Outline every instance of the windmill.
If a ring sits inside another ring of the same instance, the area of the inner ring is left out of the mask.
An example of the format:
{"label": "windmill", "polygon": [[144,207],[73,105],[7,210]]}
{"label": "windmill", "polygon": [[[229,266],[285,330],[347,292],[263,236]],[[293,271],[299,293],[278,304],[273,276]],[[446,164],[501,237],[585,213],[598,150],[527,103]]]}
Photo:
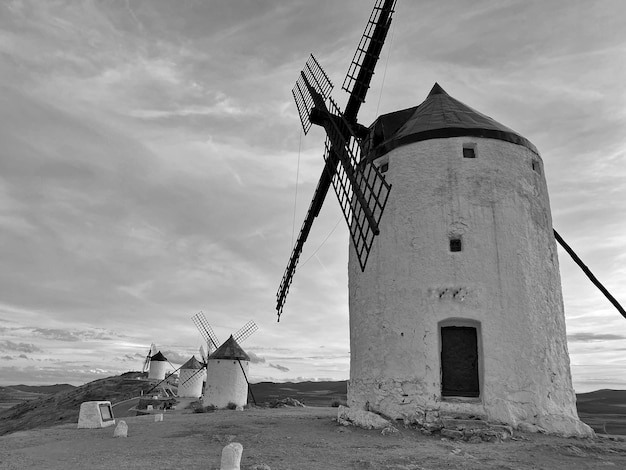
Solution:
{"label": "windmill", "polygon": [[350,94],[344,113],[330,96],[333,85],[315,57],[311,55],[300,75],[292,92],[297,106],[304,133],[307,134],[313,123],[323,127],[327,134],[324,150],[325,165],[281,282],[277,295],[277,311],[279,320],[305,242],[315,219],[319,213],[331,184],[337,196],[357,254],[361,270],[365,269],[375,236],[379,234],[379,225],[391,188],[376,165],[361,158],[361,142],[369,130],[357,122],[358,112],[365,99],[381,50],[390,27],[396,0],[377,0],[351,63],[342,88]]}
{"label": "windmill", "polygon": [[146,356],[143,365],[142,370],[143,374],[149,370],[150,362],[152,355],[156,352],[156,348],[154,343],[152,343],[149,348],[148,352]]}
{"label": "windmill", "polygon": [[[204,392],[205,402],[222,408],[230,402],[244,405],[247,400],[247,395],[249,388],[249,384],[247,372],[249,357],[241,348],[239,344],[247,339],[259,329],[254,321],[250,321],[233,334],[221,345],[203,312],[199,312],[191,318],[207,344],[208,352],[203,359],[202,367],[183,381],[180,386],[187,387],[204,377],[202,372],[206,370],[207,379]],[[205,352],[201,349],[201,355]]]}
{"label": "windmill", "polygon": [[356,121],[396,3],[377,1],[343,86],[351,95],[343,114],[329,95],[333,85],[312,55],[295,85],[293,93],[305,134],[314,123],[326,129],[325,166],[276,296],[279,320],[304,243],[331,183],[337,195],[352,238],[348,264],[351,362],[348,401],[351,408],[366,409],[426,425],[452,414],[466,414],[515,426],[528,424],[556,434],[588,436],[594,432],[578,419],[571,380],[556,243],[563,241],[553,229],[542,159],[536,147],[520,134],[453,98],[437,82],[421,105],[381,115],[366,129]]}

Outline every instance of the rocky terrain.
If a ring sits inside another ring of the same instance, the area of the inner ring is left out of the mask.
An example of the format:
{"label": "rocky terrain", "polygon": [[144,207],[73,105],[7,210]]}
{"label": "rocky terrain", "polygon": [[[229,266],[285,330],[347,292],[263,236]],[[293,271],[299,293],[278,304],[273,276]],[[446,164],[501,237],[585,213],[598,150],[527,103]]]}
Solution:
{"label": "rocky terrain", "polygon": [[160,468],[194,470],[213,470],[219,468],[222,448],[232,442],[243,444],[242,470],[361,470],[429,470],[452,469],[477,470],[589,470],[626,468],[626,443],[621,437],[599,437],[595,439],[571,439],[545,435],[516,432],[511,436],[486,442],[481,439],[460,439],[435,432],[426,434],[416,427],[394,421],[386,430],[366,429],[343,425],[337,421],[337,408],[311,407],[253,408],[244,411],[224,410],[208,413],[194,413],[190,410],[165,411],[162,421],[155,421],[154,416],[129,417],[124,419],[128,426],[128,437],[113,437],[114,427],[99,429],[79,429],[72,423],[12,433],[0,437],[0,470],[45,469],[49,470],[126,468],[138,470]]}

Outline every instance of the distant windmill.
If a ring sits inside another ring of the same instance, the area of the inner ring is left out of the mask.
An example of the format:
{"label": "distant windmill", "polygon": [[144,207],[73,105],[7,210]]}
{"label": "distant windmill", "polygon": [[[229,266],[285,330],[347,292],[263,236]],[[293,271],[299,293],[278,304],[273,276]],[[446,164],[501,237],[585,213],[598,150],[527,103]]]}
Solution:
{"label": "distant windmill", "polygon": [[536,147],[520,134],[451,97],[436,83],[422,104],[380,116],[368,129],[357,123],[357,113],[364,98],[389,27],[396,1],[377,0],[343,86],[350,96],[343,113],[330,97],[331,82],[312,55],[296,83],[293,93],[305,134],[314,123],[323,127],[327,135],[324,153],[325,166],[277,293],[277,309],[279,320],[304,243],[331,183],[337,195],[352,238],[348,261],[351,360],[348,402],[352,408],[370,409],[392,417],[428,424],[447,414],[465,414],[514,425],[531,424],[552,433],[587,436],[593,433],[577,416],[569,366],[556,242],[564,244],[553,229],[542,160]]}
{"label": "distant windmill", "polygon": [[[192,319],[209,347],[209,353],[203,368],[181,383],[184,386],[202,378],[202,371],[206,368],[207,379],[203,395],[203,402],[204,406],[213,405],[223,409],[231,402],[242,407],[246,404],[249,387],[248,375],[249,357],[239,345],[259,329],[253,320],[246,324],[219,346],[219,341],[214,333],[203,312],[198,312]],[[216,349],[211,353],[212,348]]]}
{"label": "distant windmill", "polygon": [[146,373],[149,369],[150,364],[150,360],[152,356],[156,351],[156,348],[154,343],[152,343],[144,360],[143,366],[142,368],[142,372]]}
{"label": "distant windmill", "polygon": [[162,351],[157,351],[157,353],[152,355],[150,359],[149,368],[148,379],[152,379],[163,380],[165,377],[167,365],[170,364],[166,357],[160,352]]}
{"label": "distant windmill", "polygon": [[203,383],[205,376],[206,360],[202,354],[202,362],[197,360],[195,356],[192,356],[186,363],[181,366],[179,374],[179,382],[177,396],[181,398],[186,397],[196,398],[200,397],[202,393]]}

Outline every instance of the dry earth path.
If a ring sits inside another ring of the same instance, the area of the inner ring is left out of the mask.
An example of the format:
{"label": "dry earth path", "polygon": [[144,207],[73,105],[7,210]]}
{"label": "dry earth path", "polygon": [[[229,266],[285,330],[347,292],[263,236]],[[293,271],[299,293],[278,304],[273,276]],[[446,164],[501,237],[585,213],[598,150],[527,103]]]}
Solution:
{"label": "dry earth path", "polygon": [[197,414],[178,411],[165,413],[163,422],[155,422],[152,416],[124,418],[129,427],[128,438],[113,438],[113,427],[101,429],[77,429],[75,424],[64,424],[55,427],[18,432],[0,437],[0,469],[45,469],[49,470],[86,469],[218,469],[222,448],[230,442],[243,443],[242,470],[253,469],[255,465],[266,464],[273,470],[292,470],[377,469],[383,470],[498,469],[524,470],[529,469],[564,470],[583,469],[626,469],[626,441],[603,438],[592,440],[569,439],[537,434],[516,434],[514,440],[497,443],[471,443],[447,440],[436,435],[428,436],[398,423],[398,432],[384,435],[379,431],[340,426],[335,420],[337,408],[306,408],[254,409]]}

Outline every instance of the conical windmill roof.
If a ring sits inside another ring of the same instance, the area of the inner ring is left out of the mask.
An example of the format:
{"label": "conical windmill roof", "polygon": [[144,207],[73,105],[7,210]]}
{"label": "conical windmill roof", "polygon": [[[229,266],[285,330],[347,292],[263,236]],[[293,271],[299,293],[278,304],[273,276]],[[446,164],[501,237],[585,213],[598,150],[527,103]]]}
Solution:
{"label": "conical windmill roof", "polygon": [[153,361],[167,361],[166,357],[159,351],[155,354],[156,355],[151,356],[150,360]]}
{"label": "conical windmill roof", "polygon": [[204,366],[194,357],[196,356],[192,356],[186,363],[181,366],[181,370],[198,370],[203,368]]}
{"label": "conical windmill roof", "polygon": [[209,359],[236,359],[248,361],[250,360],[249,356],[243,350],[236,341],[231,335],[225,342],[210,355]]}
{"label": "conical windmill roof", "polygon": [[370,127],[370,135],[365,147],[369,150],[369,158],[376,158],[398,147],[419,141],[443,138],[465,136],[482,137],[506,141],[523,146],[538,154],[536,147],[524,137],[486,115],[479,112],[448,95],[439,84],[435,83],[427,98],[418,106],[380,116]]}

